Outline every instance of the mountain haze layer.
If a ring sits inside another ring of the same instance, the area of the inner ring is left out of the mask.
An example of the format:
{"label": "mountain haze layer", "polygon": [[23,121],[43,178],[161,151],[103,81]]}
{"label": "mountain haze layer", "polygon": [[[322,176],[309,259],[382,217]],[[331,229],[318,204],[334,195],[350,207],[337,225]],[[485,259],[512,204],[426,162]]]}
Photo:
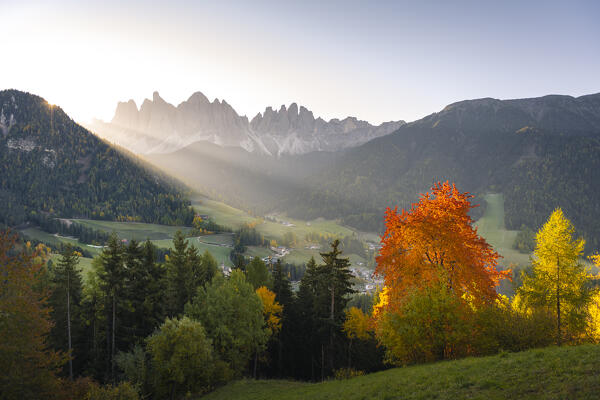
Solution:
{"label": "mountain haze layer", "polygon": [[211,102],[200,92],[196,92],[187,100],[176,106],[166,103],[155,91],[152,100],[145,99],[139,109],[134,101],[120,102],[110,123],[96,122],[92,128],[101,135],[135,152],[144,154],[167,153],[177,150],[198,141],[207,141],[221,146],[240,147],[247,151],[278,156],[285,154],[303,154],[315,151],[335,151],[362,144],[376,137],[383,136],[392,132],[402,125],[403,121],[389,122],[376,126],[352,117],[327,121],[314,117],[313,113],[304,107],[292,103],[289,107],[283,106],[277,111],[268,106],[263,114],[259,113],[250,122],[246,116],[239,116],[227,102],[216,99]]}
{"label": "mountain haze layer", "polygon": [[596,184],[600,179],[600,94],[577,97],[554,95],[528,99],[502,100],[487,98],[457,102],[420,120],[403,125],[391,134],[376,138],[359,146],[335,152],[314,152],[272,159],[227,147],[211,147],[208,142],[199,142],[173,153],[148,155],[151,162],[186,180],[193,186],[235,204],[258,212],[283,211],[294,217],[310,219],[320,217],[339,219],[345,224],[364,230],[381,230],[385,207],[407,207],[435,182],[449,180],[457,183],[458,187],[479,196],[475,202],[485,204],[480,195],[491,192],[504,194],[506,227],[519,230],[523,224],[537,230],[556,207],[561,207],[594,249],[600,247],[600,190]]}

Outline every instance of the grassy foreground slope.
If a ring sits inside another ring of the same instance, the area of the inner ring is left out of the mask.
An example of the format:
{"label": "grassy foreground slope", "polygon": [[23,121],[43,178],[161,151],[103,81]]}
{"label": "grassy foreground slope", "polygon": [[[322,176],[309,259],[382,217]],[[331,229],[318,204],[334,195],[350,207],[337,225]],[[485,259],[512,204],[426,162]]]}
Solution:
{"label": "grassy foreground slope", "polygon": [[277,400],[310,399],[468,399],[597,399],[600,392],[600,345],[584,345],[569,347],[537,349],[519,353],[503,353],[495,356],[448,361],[389,370],[343,381],[331,381],[315,384],[281,381],[241,381],[235,382],[203,397],[204,400],[238,399],[256,400],[261,399]]}

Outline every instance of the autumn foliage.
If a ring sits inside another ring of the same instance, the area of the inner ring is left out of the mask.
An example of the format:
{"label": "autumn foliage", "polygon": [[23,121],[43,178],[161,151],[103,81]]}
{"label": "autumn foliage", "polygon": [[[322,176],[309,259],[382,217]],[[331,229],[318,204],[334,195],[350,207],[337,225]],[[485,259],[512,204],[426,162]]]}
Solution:
{"label": "autumn foliage", "polygon": [[18,250],[15,244],[18,236],[5,232],[0,232],[0,398],[5,399],[40,398],[40,399],[58,397],[60,382],[57,376],[60,368],[67,359],[64,355],[48,349],[47,338],[51,328],[50,310],[47,304],[47,291],[40,287],[40,276],[43,272],[43,265],[40,261],[40,253],[29,248]]}
{"label": "autumn foliage", "polygon": [[460,192],[455,185],[447,182],[434,184],[430,192],[421,195],[420,200],[407,211],[388,208],[386,212],[386,230],[382,238],[382,247],[378,256],[375,273],[384,277],[388,300],[387,306],[393,309],[399,307],[406,296],[415,289],[420,290],[434,286],[442,285],[452,292],[471,301],[476,304],[489,303],[497,298],[496,287],[501,280],[510,276],[510,271],[498,271],[496,267],[499,254],[479,235],[468,212],[475,206],[471,204],[472,195]]}

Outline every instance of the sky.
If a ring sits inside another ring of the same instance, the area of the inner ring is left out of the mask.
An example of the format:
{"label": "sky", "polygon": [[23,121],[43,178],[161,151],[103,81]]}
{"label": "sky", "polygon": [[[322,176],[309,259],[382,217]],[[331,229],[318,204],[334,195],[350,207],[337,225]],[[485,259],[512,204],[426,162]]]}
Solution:
{"label": "sky", "polygon": [[138,106],[156,90],[166,101],[177,105],[198,90],[211,99],[225,99],[240,114],[251,118],[268,107],[297,102],[325,119],[355,116],[373,123],[402,119],[408,121],[419,119],[455,101],[482,97],[507,98],[535,97],[550,94],[582,95],[600,92],[600,1],[592,1],[327,1],[226,1],[114,1],[58,0],[52,1],[0,0],[0,90],[12,88],[34,93],[59,106],[79,122],[89,122],[92,118],[111,119],[118,101],[135,100]]}

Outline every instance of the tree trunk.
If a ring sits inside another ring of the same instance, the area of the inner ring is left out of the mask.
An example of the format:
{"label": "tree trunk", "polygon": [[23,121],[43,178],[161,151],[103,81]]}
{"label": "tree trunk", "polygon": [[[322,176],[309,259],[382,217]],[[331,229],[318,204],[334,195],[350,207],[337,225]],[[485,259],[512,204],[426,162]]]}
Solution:
{"label": "tree trunk", "polygon": [[330,370],[333,371],[334,367],[334,328],[335,306],[335,290],[333,284],[331,287],[331,303],[330,318],[329,351],[329,358]]}
{"label": "tree trunk", "polygon": [[562,341],[561,328],[561,320],[560,297],[560,264],[558,256],[557,258],[557,285],[556,289],[557,301],[556,305],[557,309],[557,343],[560,347]]}
{"label": "tree trunk", "polygon": [[352,339],[350,339],[348,349],[348,368],[352,368],[351,365],[351,360],[352,352],[351,354]]}
{"label": "tree trunk", "polygon": [[324,346],[322,342],[321,347],[321,380],[323,383],[324,379]]}
{"label": "tree trunk", "polygon": [[282,370],[283,372],[283,349],[281,335],[279,335],[278,340],[278,373],[280,379],[283,375]]}
{"label": "tree trunk", "polygon": [[70,303],[70,280],[68,275],[67,290],[67,321],[68,339],[69,361],[69,376],[70,380],[73,380],[73,373],[72,356],[73,358],[72,351],[71,326]]}
{"label": "tree trunk", "polygon": [[114,370],[115,340],[115,333],[116,311],[116,300],[114,295],[113,294],[112,315],[112,336],[111,357],[110,355],[111,363],[111,376],[114,381],[115,376],[114,374]]}
{"label": "tree trunk", "polygon": [[171,400],[174,400],[175,398],[175,391],[176,383],[174,382],[172,382],[171,389],[171,397],[170,395]]}
{"label": "tree trunk", "polygon": [[253,376],[256,381],[257,378],[257,366],[258,356],[258,352],[256,349],[255,354],[254,361]]}

